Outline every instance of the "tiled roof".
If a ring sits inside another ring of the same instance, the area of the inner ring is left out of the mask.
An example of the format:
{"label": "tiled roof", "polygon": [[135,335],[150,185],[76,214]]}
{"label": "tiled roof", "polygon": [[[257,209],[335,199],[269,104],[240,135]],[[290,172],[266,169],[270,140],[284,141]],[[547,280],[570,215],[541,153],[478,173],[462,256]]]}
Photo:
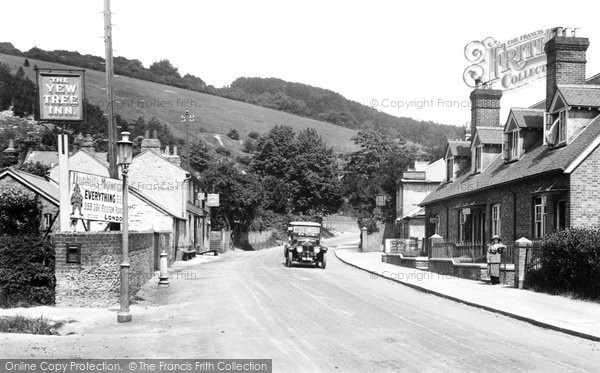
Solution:
{"label": "tiled roof", "polygon": [[106,165],[108,165],[108,153],[106,152],[95,152],[93,155],[94,157]]}
{"label": "tiled roof", "polygon": [[512,108],[511,111],[516,121],[519,128],[543,128],[544,120],[544,110],[537,109],[521,108]]}
{"label": "tiled roof", "polygon": [[425,214],[424,208],[421,207],[417,207],[412,210],[408,212],[399,218],[395,219],[398,221],[406,219],[413,218],[417,216],[424,216]]}
{"label": "tiled roof", "polygon": [[467,169],[452,182],[442,184],[424,199],[420,206],[459,195],[467,194],[487,188],[553,171],[564,171],[600,134],[600,116],[595,119],[577,136],[566,146],[552,150],[542,144],[541,138],[519,161],[511,163],[505,163],[500,154],[492,164],[480,173],[473,174]]}
{"label": "tiled roof", "polygon": [[58,153],[55,151],[32,151],[27,155],[26,162],[34,163],[39,162],[45,165],[52,166],[58,164]]}
{"label": "tiled roof", "polygon": [[39,193],[40,192],[47,198],[52,202],[58,205],[59,201],[59,191],[58,186],[49,182],[48,180],[42,177],[25,172],[17,170],[12,169],[8,169],[0,174],[1,175],[7,174],[20,181],[25,183],[29,187],[35,191]]}
{"label": "tiled roof", "polygon": [[557,85],[559,91],[566,100],[567,105],[571,106],[596,107],[600,107],[600,85],[583,84],[581,85]]}
{"label": "tiled roof", "polygon": [[469,141],[453,140],[449,140],[448,142],[448,146],[450,150],[450,154],[454,157],[471,157],[470,143]]}
{"label": "tiled roof", "polygon": [[494,144],[501,145],[503,140],[503,127],[476,127],[477,135],[482,144]]}

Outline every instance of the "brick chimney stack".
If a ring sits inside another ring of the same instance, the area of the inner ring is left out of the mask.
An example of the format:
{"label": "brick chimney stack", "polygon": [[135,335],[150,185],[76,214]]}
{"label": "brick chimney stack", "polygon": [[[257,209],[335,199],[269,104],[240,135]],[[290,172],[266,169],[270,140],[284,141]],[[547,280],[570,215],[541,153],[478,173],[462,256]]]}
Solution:
{"label": "brick chimney stack", "polygon": [[157,137],[157,132],[155,129],[153,132],[153,138],[149,138],[150,131],[146,129],[144,139],[142,140],[141,147],[141,152],[143,152],[147,150],[153,150],[160,154],[160,149],[161,145],[160,141]]}
{"label": "brick chimney stack", "polygon": [[91,134],[86,134],[86,136],[83,141],[81,149],[87,153],[93,155],[95,154],[94,141],[91,136]]}
{"label": "brick chimney stack", "polygon": [[167,146],[166,146],[164,155],[167,160],[172,163],[178,166],[182,165],[181,164],[181,160],[179,155],[178,154],[178,150],[176,145],[171,146],[173,147]]}
{"label": "brick chimney stack", "polygon": [[589,46],[589,39],[582,37],[575,37],[575,29],[567,29],[560,27],[554,30],[554,37],[547,42],[544,49],[547,56],[546,100],[546,110],[549,110],[554,95],[558,84],[586,84],[586,52]]}
{"label": "brick chimney stack", "polygon": [[472,107],[471,126],[470,137],[473,138],[477,127],[496,127],[501,126],[500,119],[500,102],[502,95],[502,90],[497,90],[478,87],[472,91],[470,96]]}
{"label": "brick chimney stack", "polygon": [[9,139],[9,143],[7,148],[3,150],[3,151],[1,155],[3,159],[4,166],[11,166],[18,163],[18,159],[19,153],[15,148],[14,145],[14,141],[13,139]]}

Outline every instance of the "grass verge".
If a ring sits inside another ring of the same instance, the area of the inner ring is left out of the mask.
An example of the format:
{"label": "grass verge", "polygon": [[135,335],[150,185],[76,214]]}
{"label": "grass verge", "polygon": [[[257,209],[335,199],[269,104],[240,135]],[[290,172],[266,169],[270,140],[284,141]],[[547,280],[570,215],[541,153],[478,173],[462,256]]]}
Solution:
{"label": "grass verge", "polygon": [[42,316],[38,318],[30,318],[19,315],[14,316],[0,317],[0,332],[9,333],[39,334],[42,335],[59,335],[59,329],[63,326],[64,322],[56,322]]}

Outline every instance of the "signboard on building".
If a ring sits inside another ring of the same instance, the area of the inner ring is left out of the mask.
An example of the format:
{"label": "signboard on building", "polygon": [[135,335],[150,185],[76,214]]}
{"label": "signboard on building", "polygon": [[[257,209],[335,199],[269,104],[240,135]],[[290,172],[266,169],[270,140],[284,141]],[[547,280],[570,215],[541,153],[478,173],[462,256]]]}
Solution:
{"label": "signboard on building", "polygon": [[379,195],[377,196],[376,197],[376,206],[381,207],[382,207],[386,206],[386,204],[388,197],[385,195]]}
{"label": "signboard on building", "polygon": [[96,175],[71,171],[69,184],[70,192],[71,218],[80,218],[86,220],[112,222],[122,222],[122,181],[117,179]]}
{"label": "signboard on building", "polygon": [[513,38],[505,42],[498,41],[492,37],[488,37],[480,41],[476,40],[467,44],[464,50],[465,57],[470,64],[464,71],[463,80],[468,86],[473,88],[483,85],[490,89],[509,90],[521,87],[533,81],[546,76],[546,55],[544,51],[545,43],[553,37],[558,30],[562,33],[562,28],[554,29],[539,30]]}
{"label": "signboard on building", "polygon": [[219,194],[209,194],[211,193],[207,194],[206,206],[209,207],[219,207]]}
{"label": "signboard on building", "polygon": [[39,96],[40,120],[69,121],[80,121],[84,120],[83,113],[84,87],[84,71],[71,70],[41,69],[37,71],[38,90]]}

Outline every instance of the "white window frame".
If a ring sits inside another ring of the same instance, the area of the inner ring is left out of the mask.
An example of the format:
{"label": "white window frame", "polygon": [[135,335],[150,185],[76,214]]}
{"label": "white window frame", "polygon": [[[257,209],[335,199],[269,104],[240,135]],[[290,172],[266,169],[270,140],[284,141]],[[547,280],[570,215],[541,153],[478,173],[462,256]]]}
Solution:
{"label": "white window frame", "polygon": [[459,234],[458,241],[460,242],[462,242],[466,239],[465,234],[466,214],[465,214],[462,209],[460,212],[459,210]]}
{"label": "white window frame", "polygon": [[482,145],[480,145],[475,147],[475,172],[480,172],[482,169]]}
{"label": "white window frame", "polygon": [[[454,180],[454,160],[453,158],[449,158],[446,160],[447,182],[450,182]],[[451,167],[448,166],[451,165]]]}
{"label": "white window frame", "polygon": [[491,232],[492,236],[496,235],[500,236],[501,228],[501,220],[500,209],[501,205],[499,204],[494,204],[493,206],[492,204],[491,215],[491,219],[492,223]]}
{"label": "white window frame", "polygon": [[44,213],[43,216],[43,229],[47,229],[51,226],[52,222],[53,214],[51,213]]}
{"label": "white window frame", "polygon": [[[565,228],[566,228],[566,202],[565,198],[560,200],[556,201],[555,214],[555,224],[556,230],[560,230],[561,229],[560,224],[560,217],[562,213],[564,213],[565,215]],[[561,210],[561,203],[564,203],[564,206]],[[563,208],[565,210],[564,212],[563,212]]]}
{"label": "white window frame", "polygon": [[561,110],[558,115],[559,115],[558,130],[557,128],[558,134],[558,140],[557,145],[563,144],[567,142],[567,132],[568,114],[568,110],[564,109],[566,110]]}
{"label": "white window frame", "polygon": [[541,238],[545,236],[546,231],[547,209],[547,196],[534,197],[534,233],[533,231],[534,238]]}
{"label": "white window frame", "polygon": [[511,160],[520,158],[520,140],[519,131],[518,129],[511,131],[510,147],[511,151],[510,154],[510,158]]}

